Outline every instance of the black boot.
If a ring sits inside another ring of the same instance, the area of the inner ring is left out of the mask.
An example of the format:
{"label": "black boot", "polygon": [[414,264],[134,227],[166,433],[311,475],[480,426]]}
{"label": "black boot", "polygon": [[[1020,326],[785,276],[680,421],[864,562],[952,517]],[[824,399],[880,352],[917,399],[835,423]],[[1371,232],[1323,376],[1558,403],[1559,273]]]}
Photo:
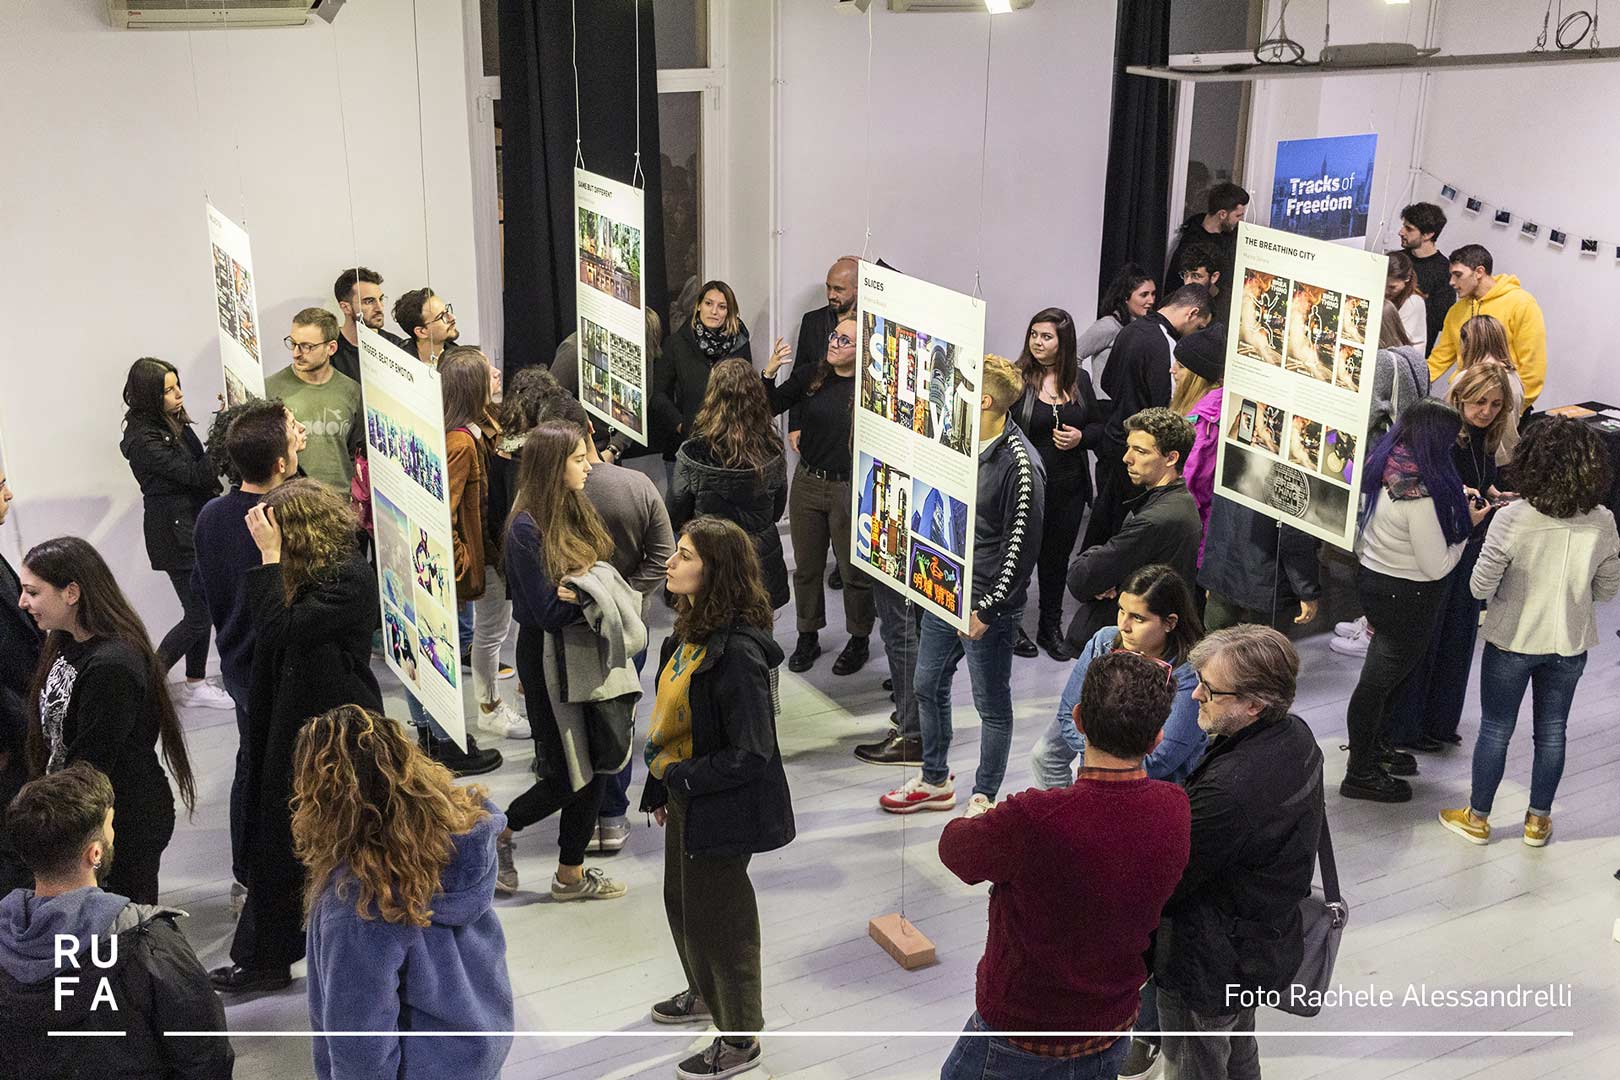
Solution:
{"label": "black boot", "polygon": [[834,675],[842,676],[852,674],[860,670],[869,660],[869,636],[861,636],[852,636],[833,664],[832,671]]}
{"label": "black boot", "polygon": [[817,632],[799,633],[796,646],[788,661],[788,669],[795,673],[802,673],[810,669],[821,653]]}
{"label": "black boot", "polygon": [[1069,649],[1056,621],[1049,622],[1043,621],[1039,627],[1035,641],[1037,646],[1045,650],[1052,659],[1061,662],[1066,662],[1074,659],[1074,654]]}
{"label": "black boot", "polygon": [[254,969],[244,968],[233,964],[211,970],[209,974],[209,980],[214,989],[222,993],[246,993],[278,991],[289,986],[292,980],[289,966]]}
{"label": "black boot", "polygon": [[1032,658],[1037,656],[1039,651],[1035,643],[1029,639],[1024,629],[1020,625],[1013,651],[1015,655],[1025,658]]}
{"label": "black boot", "polygon": [[463,751],[450,739],[430,738],[431,744],[430,756],[448,769],[458,778],[482,775],[498,770],[503,763],[503,757],[497,749],[480,749],[472,735],[467,733],[467,750]]}
{"label": "black boot", "polygon": [[1366,773],[1347,772],[1340,786],[1341,797],[1391,803],[1408,802],[1412,796],[1411,786],[1403,780],[1393,777],[1380,766]]}
{"label": "black boot", "polygon": [[1392,776],[1401,777],[1418,775],[1417,761],[1414,755],[1397,749],[1385,742],[1380,741],[1377,747],[1379,762],[1383,769]]}

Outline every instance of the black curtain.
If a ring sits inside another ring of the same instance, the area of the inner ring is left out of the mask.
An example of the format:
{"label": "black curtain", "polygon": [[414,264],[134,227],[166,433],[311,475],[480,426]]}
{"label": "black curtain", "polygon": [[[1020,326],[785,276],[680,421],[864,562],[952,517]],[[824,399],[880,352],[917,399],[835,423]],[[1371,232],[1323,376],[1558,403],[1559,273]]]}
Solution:
{"label": "black curtain", "polygon": [[[1172,85],[1165,80],[1125,74],[1126,65],[1167,64],[1171,0],[1118,0],[1113,96],[1099,272],[1099,290],[1103,290],[1125,262],[1136,262],[1157,278],[1165,264],[1172,160],[1171,125]],[[1169,284],[1161,283],[1161,295],[1169,291]]]}
{"label": "black curtain", "polygon": [[644,182],[644,304],[660,312],[667,308],[667,296],[652,0],[499,0],[499,23],[504,205],[504,277],[505,369],[509,374],[534,363],[549,364],[560,341],[574,331],[576,323],[574,246],[575,64],[579,83],[579,126],[585,169],[625,183],[632,183],[637,129],[637,17],[640,23],[640,161]]}

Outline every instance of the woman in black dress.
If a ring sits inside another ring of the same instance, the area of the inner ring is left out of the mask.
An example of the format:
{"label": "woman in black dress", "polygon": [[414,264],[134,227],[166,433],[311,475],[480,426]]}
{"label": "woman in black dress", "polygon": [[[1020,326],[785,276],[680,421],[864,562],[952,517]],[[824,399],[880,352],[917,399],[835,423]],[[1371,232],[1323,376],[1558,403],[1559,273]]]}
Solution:
{"label": "woman in black dress", "polygon": [[190,424],[176,367],[160,359],[142,358],[133,362],[122,393],[126,408],[121,449],[140,488],[143,500],[143,532],[151,567],[167,574],[182,606],[182,619],[166,633],[157,650],[165,672],[184,656],[186,681],[176,694],[179,705],[223,709],[236,707],[226,692],[205,680],[211,624],[204,598],[190,581],[194,562],[193,531],[198,510],[220,490],[217,472]]}
{"label": "woman in black dress", "polygon": [[380,624],[375,574],[356,550],[356,518],[345,497],[317,481],[300,477],[275,488],[247,513],[247,525],[261,553],[261,565],[248,572],[246,588],[255,634],[248,707],[247,842],[248,895],[231,947],[232,964],[209,973],[215,988],[227,992],[273,990],[289,985],[291,964],[303,958],[305,950],[302,904],[304,870],[294,854],[291,826],[292,764],[296,736],[309,719],[344,704],[382,712],[381,692],[370,666],[372,633]]}
{"label": "woman in black dress", "polygon": [[195,788],[182,731],[164,679],[164,670],[144,627],[99,554],[88,542],[74,536],[44,541],[26,553],[20,572],[20,606],[47,636],[27,699],[29,715],[27,747],[31,775],[39,776],[82,760],[98,768],[112,782],[118,813],[116,856],[104,884],[106,890],[143,904],[157,904],[159,864],[175,825],[174,797],[159,759],[158,746],[188,810],[195,805]]}
{"label": "woman in black dress", "polygon": [[1039,603],[1038,630],[1035,643],[1029,642],[1021,627],[1015,651],[1024,656],[1034,656],[1036,644],[1056,660],[1065,661],[1075,658],[1065,643],[1061,625],[1066,571],[1092,491],[1088,450],[1100,444],[1105,417],[1086,372],[1078,364],[1076,330],[1071,315],[1062,309],[1048,308],[1037,312],[1028,325],[1025,345],[1017,363],[1024,377],[1025,391],[1010,413],[1040,454],[1046,472],[1046,499],[1038,567]]}

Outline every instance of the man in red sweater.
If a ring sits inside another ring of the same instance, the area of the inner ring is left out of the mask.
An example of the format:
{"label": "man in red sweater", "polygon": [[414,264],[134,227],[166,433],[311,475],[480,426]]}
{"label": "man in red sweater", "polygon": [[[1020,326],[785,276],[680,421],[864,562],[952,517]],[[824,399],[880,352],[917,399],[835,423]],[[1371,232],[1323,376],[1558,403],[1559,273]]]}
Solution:
{"label": "man in red sweater", "polygon": [[[942,1069],[942,1080],[982,1076],[991,1059],[1006,1077],[1062,1075],[1066,1080],[1114,1079],[1129,1047],[1151,936],[1187,862],[1191,835],[1188,798],[1178,785],[1146,778],[1141,761],[1159,743],[1176,688],[1169,664],[1133,653],[1116,651],[1092,661],[1075,712],[1076,725],[1087,738],[1083,766],[1073,787],[1013,795],[981,817],[952,820],[941,835],[939,853],[943,864],[969,884],[992,881],[987,945],[977,971],[976,1012],[967,1025],[968,1032],[1053,1032],[1053,1036],[963,1036]],[[1051,1071],[1060,1058],[1067,1071]]]}

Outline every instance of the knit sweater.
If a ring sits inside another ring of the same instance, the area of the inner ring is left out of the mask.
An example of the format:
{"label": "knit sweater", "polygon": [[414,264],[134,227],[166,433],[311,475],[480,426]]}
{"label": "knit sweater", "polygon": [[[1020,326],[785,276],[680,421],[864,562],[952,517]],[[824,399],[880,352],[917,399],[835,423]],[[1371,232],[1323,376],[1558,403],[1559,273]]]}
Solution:
{"label": "knit sweater", "polygon": [[938,852],[944,865],[968,884],[991,881],[988,940],[977,971],[976,1007],[991,1028],[1002,1031],[1112,1031],[1125,1029],[1136,1016],[1139,990],[1147,976],[1143,954],[1188,860],[1191,822],[1187,795],[1175,784],[1150,779],[1100,780],[1083,773],[1071,788],[1016,793],[979,818],[951,820],[941,835]]}

